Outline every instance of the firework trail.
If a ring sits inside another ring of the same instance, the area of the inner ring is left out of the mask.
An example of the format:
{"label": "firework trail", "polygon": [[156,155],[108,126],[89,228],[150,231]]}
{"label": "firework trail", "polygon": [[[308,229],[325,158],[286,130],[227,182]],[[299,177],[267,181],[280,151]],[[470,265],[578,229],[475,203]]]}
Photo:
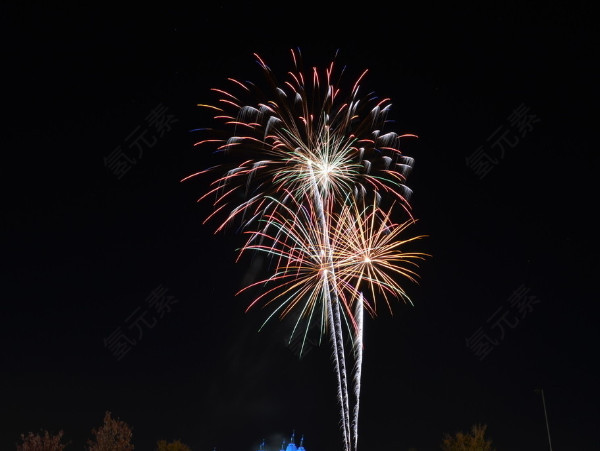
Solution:
{"label": "firework trail", "polygon": [[[292,279],[277,288],[285,287],[283,293],[287,298],[280,300],[279,308],[275,312],[282,308],[282,316],[286,314],[296,305],[306,299],[312,316],[312,309],[323,298],[321,330],[327,326],[332,344],[334,367],[338,383],[338,399],[341,405],[341,424],[346,450],[350,445],[351,437],[345,360],[340,309],[339,289],[335,273],[336,269],[330,237],[332,215],[327,213],[323,201],[318,192],[314,191],[314,198],[306,198],[302,204],[293,199],[295,205],[291,208],[286,205],[279,205],[278,200],[270,200],[278,207],[263,220],[272,228],[276,229],[276,236],[269,236],[266,232],[248,231],[251,236],[242,252],[250,250],[265,251],[279,258],[279,264],[269,281],[289,278]],[[273,291],[268,290],[257,298],[248,308],[250,308]],[[280,294],[274,297],[269,302],[279,300]],[[303,315],[306,310],[306,305],[302,310]],[[266,246],[265,241],[273,244]],[[307,324],[306,333],[311,325]],[[263,280],[255,284],[264,284]],[[292,332],[292,338],[298,323]],[[313,290],[308,296],[306,292]]]}
{"label": "firework trail", "polygon": [[[280,302],[274,313],[285,315],[296,306],[301,306],[300,318],[313,316],[316,306],[320,304],[321,331],[329,331],[337,380],[345,449],[357,447],[357,404],[351,429],[343,332],[344,322],[352,335],[358,333],[356,317],[360,318],[358,341],[362,341],[362,308],[375,313],[375,292],[382,294],[389,308],[389,295],[408,299],[392,273],[413,279],[414,272],[397,264],[411,262],[418,254],[401,254],[393,241],[406,226],[389,224],[390,210],[384,214],[377,208],[382,195],[389,195],[412,218],[409,201],[410,191],[405,185],[406,176],[412,167],[412,159],[403,155],[400,149],[400,139],[416,135],[384,132],[391,103],[372,94],[359,98],[359,86],[367,71],[360,74],[348,94],[335,83],[334,61],[323,71],[314,68],[306,75],[297,52],[291,51],[294,67],[282,84],[278,83],[271,70],[259,56],[255,55],[270,87],[265,93],[252,83],[228,78],[233,89],[212,89],[219,96],[215,105],[199,104],[215,112],[214,119],[223,123],[223,135],[212,129],[197,129],[211,135],[197,142],[197,146],[216,146],[218,152],[225,153],[238,163],[228,169],[217,166],[190,175],[181,181],[218,170],[223,172],[211,184],[210,188],[198,201],[214,196],[213,211],[204,222],[222,214],[226,215],[214,233],[219,232],[237,219],[242,230],[249,231],[250,237],[242,252],[250,250],[268,252],[277,262],[274,274],[266,282],[277,284],[252,302],[251,306],[272,295],[267,303]],[[378,241],[383,245],[379,259],[364,256],[375,250],[371,246]],[[355,366],[355,398],[359,394],[360,368]],[[373,207],[359,212],[358,204],[364,204],[368,198],[373,199]],[[372,296],[371,301],[363,300],[361,286],[366,286]],[[354,344],[355,357],[362,360],[362,350],[358,353]]]}
{"label": "firework trail", "polygon": [[355,400],[352,425],[353,433],[353,449],[357,451],[358,437],[358,421],[360,398],[361,379],[362,367],[363,345],[363,324],[364,312],[362,295],[361,294],[355,309],[355,313],[357,325],[356,336],[354,343],[355,362],[354,371],[354,394]]}
{"label": "firework trail", "polygon": [[309,166],[310,178],[311,184],[313,188],[311,193],[314,197],[320,225],[322,229],[323,245],[327,264],[326,275],[327,284],[331,283],[331,289],[325,290],[324,293],[327,297],[327,302],[330,306],[329,311],[329,321],[332,326],[330,329],[332,345],[335,351],[334,362],[338,380],[338,394],[342,407],[341,411],[342,417],[342,423],[344,431],[344,441],[347,449],[352,439],[350,428],[350,414],[347,383],[346,377],[345,356],[338,292],[336,285],[336,271],[333,260],[332,249],[330,240],[328,223],[323,200],[323,195],[319,188],[312,166]]}

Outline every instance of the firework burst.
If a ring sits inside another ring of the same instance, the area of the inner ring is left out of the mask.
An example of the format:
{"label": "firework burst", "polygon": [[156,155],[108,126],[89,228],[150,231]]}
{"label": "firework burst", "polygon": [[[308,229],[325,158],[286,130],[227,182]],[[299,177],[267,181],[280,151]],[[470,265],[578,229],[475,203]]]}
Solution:
{"label": "firework burst", "polygon": [[294,311],[300,312],[290,340],[303,321],[307,321],[303,331],[308,332],[311,321],[318,321],[323,334],[328,326],[327,317],[328,307],[326,292],[335,290],[338,295],[349,333],[355,336],[358,332],[358,322],[356,318],[357,303],[373,317],[377,314],[377,300],[379,294],[385,300],[388,311],[392,311],[391,297],[412,304],[398,277],[417,284],[418,261],[428,257],[425,253],[405,251],[409,245],[425,236],[402,237],[414,220],[396,223],[392,220],[392,207],[385,211],[374,204],[361,209],[354,202],[346,202],[339,212],[326,211],[328,234],[323,233],[323,229],[315,226],[319,219],[311,199],[307,198],[301,200],[293,199],[291,205],[283,205],[278,200],[270,199],[279,207],[260,221],[268,223],[270,232],[263,227],[245,232],[249,237],[240,251],[238,258],[249,251],[265,253],[272,259],[274,268],[272,275],[243,288],[238,294],[260,285],[265,291],[252,301],[247,310],[261,303],[264,307],[275,306],[263,325],[274,317],[282,318]]}
{"label": "firework burst", "polygon": [[[197,142],[196,146],[217,146],[217,151],[228,154],[228,160],[240,162],[213,180],[211,189],[198,200],[213,196],[215,212],[227,211],[225,219],[217,229],[218,232],[238,216],[245,226],[275,208],[276,204],[266,199],[267,194],[285,203],[290,199],[289,192],[298,197],[312,193],[316,184],[320,197],[343,199],[350,191],[358,199],[370,192],[389,193],[409,212],[410,189],[404,183],[413,163],[412,158],[403,155],[400,149],[400,140],[417,136],[412,134],[399,135],[394,132],[383,132],[391,105],[388,98],[381,99],[372,94],[359,98],[360,84],[367,72],[363,72],[346,93],[334,82],[334,61],[322,72],[313,67],[308,77],[302,70],[298,54],[292,50],[294,68],[283,83],[278,83],[269,67],[256,55],[268,83],[268,94],[251,83],[228,78],[231,89],[212,89],[219,96],[214,104],[199,104],[215,112],[214,119],[222,125],[216,128],[224,132],[220,139],[213,129],[208,130],[210,136]],[[218,166],[189,175],[184,180],[222,168]],[[235,200],[239,193],[245,199],[240,202]]]}
{"label": "firework burst", "polygon": [[[274,308],[265,323],[275,316],[283,317],[294,311],[299,313],[290,340],[296,332],[306,334],[312,321],[318,321],[322,335],[327,331],[332,343],[345,450],[356,449],[362,344],[363,309],[375,316],[379,295],[391,310],[391,297],[410,301],[398,278],[416,282],[416,262],[426,254],[406,252],[404,246],[418,238],[403,239],[404,230],[413,222],[409,201],[410,191],[404,183],[414,161],[400,150],[401,140],[416,136],[386,131],[391,100],[370,94],[359,96],[360,85],[366,74],[366,70],[345,90],[340,87],[342,71],[338,72],[333,61],[323,71],[316,68],[304,71],[298,52],[292,51],[293,68],[282,83],[278,82],[271,70],[259,56],[255,55],[267,81],[267,90],[262,90],[252,83],[228,78],[229,88],[212,90],[218,97],[214,104],[199,104],[215,112],[214,118],[221,126],[208,130],[210,135],[199,140],[195,145],[212,147],[235,163],[228,168],[218,166],[192,174],[181,181],[220,170],[209,189],[198,201],[213,197],[213,212],[206,220],[222,215],[216,233],[237,220],[249,236],[240,253],[263,252],[271,257],[274,269],[271,276],[246,288],[264,285],[264,291],[247,308],[263,303]],[[343,324],[351,337],[355,360],[353,375],[355,403],[351,421],[346,369]],[[400,225],[392,221],[392,208],[382,210],[380,200],[387,196],[408,215],[408,220]],[[307,325],[302,333],[300,324],[304,319]]]}

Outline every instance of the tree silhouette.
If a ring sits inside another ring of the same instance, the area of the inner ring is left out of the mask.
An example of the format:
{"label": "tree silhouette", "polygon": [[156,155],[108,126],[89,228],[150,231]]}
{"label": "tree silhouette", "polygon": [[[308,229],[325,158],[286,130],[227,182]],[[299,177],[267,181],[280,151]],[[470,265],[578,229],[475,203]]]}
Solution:
{"label": "tree silhouette", "polygon": [[485,438],[485,432],[487,428],[487,425],[473,425],[470,433],[465,434],[462,432],[458,432],[454,437],[447,434],[444,437],[441,447],[443,451],[496,451],[491,445],[493,443]]}
{"label": "tree silhouette", "polygon": [[21,434],[21,439],[22,443],[16,445],[17,451],[63,451],[66,445],[61,442],[63,434],[62,430],[55,435],[51,435],[47,430],[35,435],[31,431],[27,435]]}
{"label": "tree silhouette", "polygon": [[178,440],[169,443],[165,440],[161,440],[157,442],[157,451],[191,451],[191,448]]}
{"label": "tree silhouette", "polygon": [[94,441],[88,440],[89,451],[133,451],[135,446],[131,443],[132,437],[132,430],[124,421],[112,419],[110,411],[106,411],[103,424],[98,430],[92,429],[95,439]]}

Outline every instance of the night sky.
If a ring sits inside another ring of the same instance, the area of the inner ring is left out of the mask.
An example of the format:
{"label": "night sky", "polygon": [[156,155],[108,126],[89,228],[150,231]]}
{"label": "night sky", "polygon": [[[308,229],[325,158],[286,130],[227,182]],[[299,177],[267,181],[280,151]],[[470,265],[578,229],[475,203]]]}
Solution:
{"label": "night sky", "polygon": [[[597,136],[592,134],[596,88],[597,32],[588,2],[575,1],[532,6],[515,2],[471,6],[412,3],[389,10],[383,4],[330,4],[204,3],[93,7],[2,6],[2,120],[1,311],[0,450],[12,450],[22,432],[63,429],[71,449],[81,449],[107,410],[132,426],[136,450],[151,450],[158,439],[183,441],[196,451],[254,451],[263,437],[272,451],[294,430],[304,436],[307,451],[341,451],[335,381],[329,344],[311,348],[301,360],[285,343],[290,324],[275,321],[258,333],[266,311],[243,313],[252,296],[234,293],[264,269],[261,260],[234,262],[241,237],[233,228],[215,236],[215,222],[202,224],[211,207],[195,200],[207,190],[209,178],[180,183],[180,179],[209,165],[209,152],[192,146],[197,138],[192,129],[208,126],[209,114],[195,105],[215,100],[209,89],[225,86],[226,77],[263,81],[252,53],[258,52],[281,79],[292,67],[289,49],[300,47],[306,66],[325,66],[333,57],[353,75],[369,69],[363,88],[391,98],[395,132],[419,135],[403,148],[416,162],[407,184],[413,191],[414,232],[429,235],[418,245],[431,256],[420,268],[420,285],[406,285],[415,306],[399,303],[366,322],[359,448],[366,450],[438,450],[443,436],[484,422],[497,450],[548,450],[548,439],[540,389],[544,390],[553,450],[599,451],[598,293]],[[119,147],[137,158],[120,177],[108,162]],[[119,329],[137,340],[127,352],[117,355],[109,344]],[[161,311],[152,300],[169,300]],[[152,118],[169,118],[160,128]]]}

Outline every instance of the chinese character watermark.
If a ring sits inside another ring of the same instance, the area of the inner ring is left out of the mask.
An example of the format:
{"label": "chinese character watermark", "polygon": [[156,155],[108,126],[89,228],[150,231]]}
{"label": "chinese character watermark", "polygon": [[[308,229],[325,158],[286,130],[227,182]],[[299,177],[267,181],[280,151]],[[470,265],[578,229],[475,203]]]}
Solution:
{"label": "chinese character watermark", "polygon": [[303,358],[315,348],[320,345],[321,330],[319,321],[312,320],[308,320],[308,322],[300,322],[298,317],[294,319],[286,318],[286,327],[283,329],[292,330],[292,335],[286,334],[283,340],[284,347],[292,354],[299,359]]}
{"label": "chinese character watermark", "polygon": [[119,180],[136,165],[143,156],[145,151],[152,148],[157,144],[159,139],[165,136],[165,134],[173,129],[173,124],[179,121],[174,115],[169,113],[167,106],[160,103],[147,114],[144,123],[135,127],[127,136],[122,143],[115,148],[112,152],[103,158],[104,166]]}
{"label": "chinese character watermark", "polygon": [[[305,332],[307,331],[297,331],[290,338],[286,340],[285,345],[288,350],[293,354],[300,359],[304,357],[313,349],[319,345],[318,341],[314,338],[309,336]],[[314,328],[311,324],[309,332]]]}
{"label": "chinese character watermark", "polygon": [[514,329],[527,315],[533,311],[533,305],[541,302],[535,295],[530,293],[530,289],[522,283],[508,298],[503,306],[499,307],[486,321],[485,325],[477,329],[470,337],[466,339],[466,345],[481,362],[504,339],[507,333],[508,329]]}
{"label": "chinese character watermark", "polygon": [[541,119],[531,112],[529,107],[522,103],[507,117],[506,124],[501,125],[493,131],[484,144],[478,147],[472,154],[465,158],[466,164],[475,174],[480,179],[482,179],[505,158],[508,150],[514,149],[527,134],[533,130],[535,124],[541,122]]}
{"label": "chinese character watermark", "polygon": [[154,328],[158,322],[158,320],[163,318],[166,313],[171,313],[171,306],[180,301],[175,296],[167,294],[168,289],[161,284],[152,290],[145,300],[145,304],[137,307],[126,318],[123,325],[119,326],[109,335],[103,339],[104,346],[109,349],[116,359],[120,360],[138,344],[142,339],[146,330]]}

